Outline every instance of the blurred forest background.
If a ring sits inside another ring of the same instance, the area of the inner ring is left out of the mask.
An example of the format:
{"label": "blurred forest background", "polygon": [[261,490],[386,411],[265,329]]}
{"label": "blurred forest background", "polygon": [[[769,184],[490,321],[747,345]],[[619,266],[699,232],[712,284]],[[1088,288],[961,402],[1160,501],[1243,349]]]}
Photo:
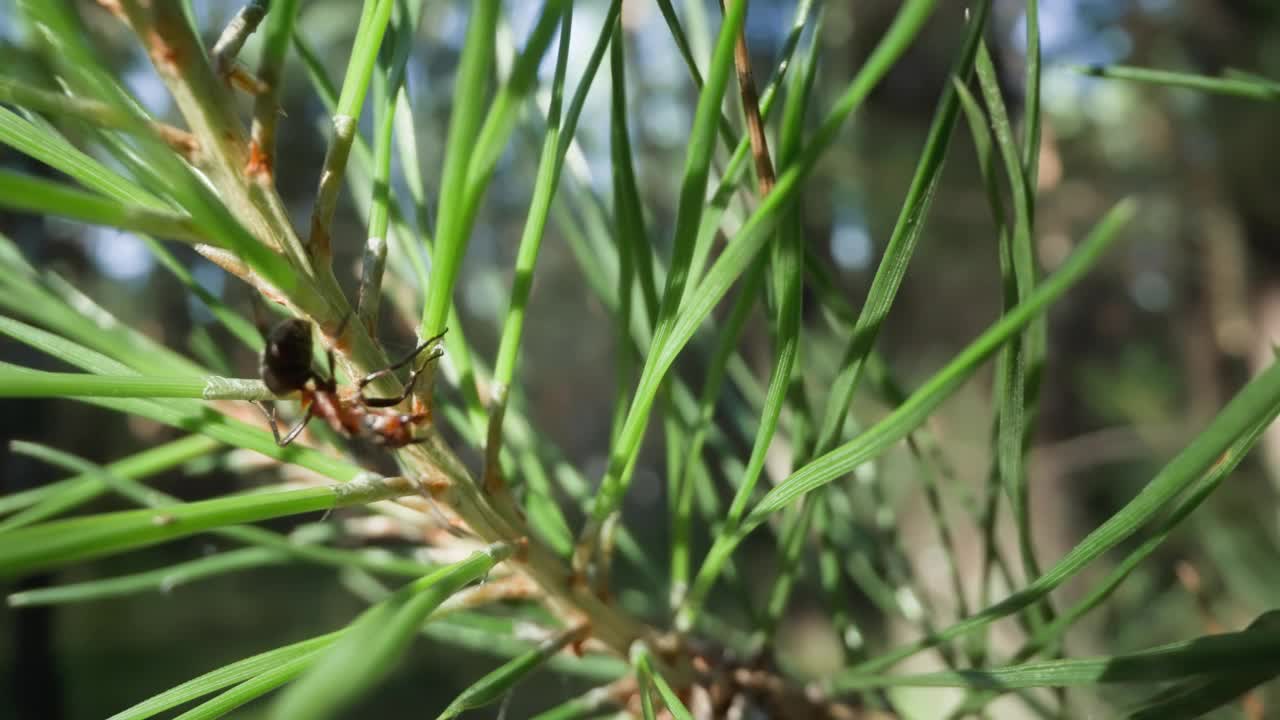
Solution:
{"label": "blurred forest background", "polygon": [[[1137,194],[1144,210],[1129,240],[1050,314],[1049,354],[1032,468],[1033,516],[1041,558],[1054,559],[1128,499],[1184,441],[1202,427],[1256,366],[1270,362],[1280,320],[1280,106],[1087,77],[1078,66],[1113,62],[1215,75],[1231,67],[1280,79],[1280,5],[1271,0],[1042,0],[1045,130],[1039,184],[1037,256],[1042,270],[1053,269],[1087,228],[1122,195]],[[228,575],[166,594],[0,613],[0,718],[93,718],[233,660],[339,626],[363,606],[322,568],[294,567]],[[1108,603],[1068,636],[1071,653],[1119,652],[1178,639],[1215,627],[1238,628],[1280,602],[1280,435],[1273,432],[1256,462],[1246,464]],[[861,302],[904,195],[959,36],[963,2],[945,0],[927,32],[855,119],[803,195],[807,233],[855,307]],[[995,238],[967,130],[961,127],[916,258],[878,345],[905,381],[921,378],[987,326],[1000,310]],[[606,451],[614,384],[612,327],[573,265],[572,242],[553,221],[543,254],[521,369],[533,419],[590,478],[599,477]],[[0,231],[16,240],[33,264],[50,266],[130,323],[173,346],[219,359],[232,376],[255,375],[256,359],[232,345],[136,238],[116,231],[0,212]],[[624,11],[637,113],[631,125],[652,236],[668,244],[695,90],[653,2],[627,0]],[[468,335],[480,351],[492,356],[537,158],[541,119],[530,112],[504,159],[480,217],[458,299]],[[105,462],[172,437],[170,429],[76,403],[7,400],[0,404],[0,493],[18,490],[59,478],[49,467],[7,453],[8,439],[37,440]],[[433,198],[467,1],[428,1],[408,79],[422,142],[420,162]],[[291,59],[284,86],[280,186],[299,226],[304,227],[325,150],[328,117]],[[422,708],[424,692],[445,702],[491,666],[490,659],[423,642],[368,707],[371,716],[401,717]],[[818,96],[829,100],[858,67],[899,4],[890,0],[827,3]],[[989,467],[990,370],[943,407],[933,423],[965,486],[980,488]],[[127,29],[96,8],[84,10],[103,57],[145,104],[162,116],[169,99]],[[609,198],[608,83],[601,73],[582,119],[574,177]],[[307,0],[299,26],[335,76],[343,69],[357,11],[345,0]],[[840,663],[840,639],[831,636],[819,599],[800,596],[787,620],[786,641],[805,646],[814,673]],[[1023,2],[1000,0],[988,38],[1014,103],[1023,68]],[[198,555],[214,540],[199,537],[63,571],[61,581],[119,574]],[[10,0],[0,0],[0,66],[42,83],[50,81]],[[757,69],[771,67],[795,3],[752,0],[747,28]],[[931,577],[921,497],[892,498],[920,576]],[[184,246],[172,247],[208,289],[249,312],[249,291]],[[627,512],[662,502],[661,447],[649,443]],[[161,478],[157,485],[190,500],[224,492],[228,482],[212,464],[197,476]],[[351,281],[365,230],[349,206],[338,215],[335,247],[349,253],[334,264]],[[507,718],[567,694],[569,679],[518,689]],[[193,2],[208,41],[239,8],[238,2]],[[677,1],[696,39],[717,26],[718,5]],[[0,341],[0,358],[31,367],[63,369],[12,342]],[[541,3],[507,2],[513,38],[523,38]],[[769,337],[759,328],[746,355],[763,377],[770,363]],[[597,28],[607,3],[579,1],[574,28]],[[0,147],[0,165],[39,174],[45,170]],[[839,343],[806,354],[809,364],[837,363]],[[663,548],[665,528],[638,523],[641,539]],[[955,510],[962,551],[973,525]],[[935,605],[952,613],[942,580]],[[860,411],[873,418],[882,410],[869,402]]]}

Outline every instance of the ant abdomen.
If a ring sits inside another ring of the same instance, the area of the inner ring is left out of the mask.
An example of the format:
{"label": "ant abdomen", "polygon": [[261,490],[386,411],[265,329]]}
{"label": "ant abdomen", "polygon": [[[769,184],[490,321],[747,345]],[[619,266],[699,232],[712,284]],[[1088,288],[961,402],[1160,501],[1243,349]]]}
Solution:
{"label": "ant abdomen", "polygon": [[279,396],[303,389],[313,376],[311,361],[312,351],[311,323],[291,317],[279,323],[268,334],[262,356],[260,371],[263,382],[272,393]]}

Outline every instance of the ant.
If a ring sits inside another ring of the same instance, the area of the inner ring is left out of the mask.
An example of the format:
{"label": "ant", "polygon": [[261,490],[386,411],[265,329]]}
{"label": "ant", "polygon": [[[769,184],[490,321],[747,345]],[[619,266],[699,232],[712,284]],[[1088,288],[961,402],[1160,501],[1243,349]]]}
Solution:
{"label": "ant", "polygon": [[[320,416],[339,434],[353,438],[363,438],[388,448],[400,448],[417,442],[413,434],[413,427],[430,419],[430,411],[415,404],[414,411],[407,413],[398,412],[393,408],[411,396],[418,378],[427,364],[443,355],[443,348],[437,347],[422,364],[411,372],[408,384],[400,397],[372,398],[364,396],[364,387],[410,363],[426,349],[439,343],[444,333],[424,341],[404,358],[388,367],[359,379],[354,397],[339,395],[334,366],[334,354],[331,348],[327,353],[328,378],[314,371],[311,364],[312,350],[311,323],[292,317],[277,324],[267,336],[260,367],[263,383],[276,396],[299,392],[304,415],[283,437],[280,433],[274,407],[266,411],[277,446],[286,447],[299,435],[313,416]],[[336,334],[341,335],[346,319]]]}

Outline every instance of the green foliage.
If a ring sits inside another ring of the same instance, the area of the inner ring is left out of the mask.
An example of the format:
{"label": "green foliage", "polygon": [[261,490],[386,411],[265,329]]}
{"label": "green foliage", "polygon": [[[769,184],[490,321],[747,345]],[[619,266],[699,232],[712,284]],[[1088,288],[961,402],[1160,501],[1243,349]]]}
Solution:
{"label": "green foliage", "polygon": [[417,629],[436,608],[463,587],[482,577],[512,552],[510,546],[494,546],[452,566],[443,568],[408,585],[372,607],[351,623],[340,638],[317,656],[302,678],[277,699],[273,716],[288,719],[326,718],[341,712],[362,694],[372,689],[395,665],[396,661],[409,645]]}
{"label": "green foliage", "polygon": [[240,688],[265,674],[274,672],[278,675],[282,668],[295,668],[297,663],[313,659],[320,650],[332,644],[338,638],[339,632],[274,649],[236,662],[206,674],[152,697],[141,703],[112,716],[110,720],[140,720],[154,716],[161,712],[228,687]]}
{"label": "green foliage", "polygon": [[1280,101],[1280,83],[1255,75],[1235,73],[1227,77],[1210,77],[1188,73],[1171,72],[1152,69],[1117,66],[1095,66],[1080,69],[1084,74],[1174,88],[1182,88],[1217,94],[1230,95],[1249,99],[1273,102]]}
{"label": "green foliage", "polygon": [[582,639],[583,633],[576,629],[565,632],[508,662],[485,676],[461,693],[439,716],[438,720],[457,717],[468,711],[498,702],[510,692],[514,686],[543,665],[553,656],[571,643]]}
{"label": "green foliage", "polygon": [[[302,564],[331,571],[370,605],[342,629],[226,665],[134,705],[112,720],[148,718],[200,700],[178,718],[217,718],[279,689],[266,716],[309,719],[340,715],[376,693],[422,634],[444,648],[506,659],[438,710],[447,719],[501,702],[538,671],[610,683],[543,713],[542,718],[585,717],[612,706],[691,719],[696,689],[740,693],[738,673],[767,675],[756,689],[779,704],[860,702],[900,712],[883,688],[956,687],[969,691],[961,711],[980,713],[1000,695],[1015,694],[1036,713],[1070,713],[1025,689],[1166,683],[1128,711],[1132,717],[1191,717],[1225,705],[1280,673],[1274,613],[1265,613],[1245,630],[1087,659],[1061,657],[1062,637],[1108,600],[1236,470],[1280,411],[1280,364],[1262,370],[1117,511],[1041,572],[1033,530],[1030,458],[1049,352],[1046,314],[1080,287],[1140,217],[1139,200],[1118,201],[1050,273],[1037,270],[1037,198],[1042,130],[1038,2],[1027,1],[1025,119],[1012,118],[988,47],[991,2],[969,7],[897,215],[861,306],[852,307],[812,240],[810,193],[842,151],[847,126],[938,17],[959,22],[955,8],[935,0],[906,0],[830,105],[824,96],[824,7],[801,1],[758,101],[744,61],[748,2],[728,1],[714,30],[701,20],[701,7],[657,3],[697,95],[666,222],[646,191],[636,60],[622,0],[612,0],[586,30],[571,0],[542,2],[527,37],[512,40],[498,0],[468,3],[444,136],[436,138],[409,89],[429,2],[366,0],[357,18],[340,86],[305,33],[307,7],[291,1],[249,5],[209,52],[180,4],[127,1],[107,4],[147,53],[181,117],[152,117],[95,55],[98,41],[70,1],[20,3],[48,77],[1,76],[0,142],[59,178],[0,169],[0,208],[131,232],[243,349],[192,338],[195,360],[107,310],[97,283],[76,283],[25,258],[17,243],[0,236],[0,333],[60,364],[53,371],[0,362],[0,398],[73,399],[191,433],[100,465],[46,445],[18,441],[11,449],[73,473],[60,481],[0,497],[0,578],[17,578],[209,533],[234,545],[206,557],[10,594],[10,606],[59,605],[128,597],[261,568]],[[1001,310],[986,330],[908,390],[878,349],[909,270],[944,247],[928,242],[935,199],[964,116],[992,224]],[[536,423],[537,376],[521,368],[546,236],[562,234],[592,301],[614,329],[615,397],[608,421],[575,415],[574,424],[608,428],[601,478],[587,477]],[[185,259],[196,252],[314,331],[318,355],[336,360],[336,394],[317,383],[277,398],[260,379],[225,377],[228,355],[262,350],[248,309],[202,285]],[[531,137],[533,175],[506,296],[493,307],[490,333],[457,306],[485,202],[509,152]],[[293,59],[326,110],[327,149],[305,233],[297,231],[277,184],[281,91]],[[981,504],[968,495],[928,422],[995,358],[989,484]],[[948,625],[928,607],[895,523],[894,449],[907,444],[906,475],[920,477],[961,615]],[[789,653],[780,628],[795,591],[809,580],[822,591],[849,655],[807,692],[802,653]],[[662,427],[668,542],[656,549],[651,526],[626,513],[653,420]],[[578,131],[604,56],[609,53],[609,192],[584,175]],[[1099,76],[1275,102],[1278,84],[1252,75],[1211,78],[1115,66],[1085,71]],[[188,501],[156,491],[145,482],[201,459],[236,484],[214,498]],[[321,416],[295,445],[280,447],[251,403],[300,400]],[[409,357],[397,376],[380,336],[392,320],[429,338],[447,330],[444,359]],[[1113,551],[1124,555],[1075,605],[1051,607],[1050,594]],[[975,583],[963,578],[951,526],[962,513],[973,521],[984,565]],[[1007,616],[1022,621],[1024,645],[1007,657],[988,646],[984,629]],[[767,534],[779,568],[757,609],[754,536]],[[935,648],[949,669],[916,675],[891,672],[899,661]],[[906,620],[920,638],[891,648],[877,634],[891,619]],[[368,243],[344,246],[344,184]],[[745,352],[753,322],[763,326],[768,366],[760,373]],[[1007,561],[995,529],[1003,514],[1017,532],[1017,562]],[[235,58],[262,22],[256,77]],[[141,509],[72,511],[108,493]],[[359,257],[358,291],[346,292],[342,258]],[[733,584],[739,606],[727,611],[714,593],[721,578]],[[396,412],[359,396],[399,398],[410,371],[413,385]],[[424,172],[419,152],[440,146],[441,166]],[[855,589],[871,599],[876,613],[854,617]],[[255,87],[251,123],[234,92]],[[888,406],[884,415],[863,417],[866,394]],[[641,591],[617,589],[633,570],[644,576]],[[1009,594],[989,601],[997,566]],[[575,56],[574,32],[590,41],[586,60]],[[385,577],[414,579],[392,593],[381,588]],[[471,336],[497,336],[492,358]],[[420,555],[380,541],[408,537]],[[253,525],[268,520],[291,524],[288,533]]]}

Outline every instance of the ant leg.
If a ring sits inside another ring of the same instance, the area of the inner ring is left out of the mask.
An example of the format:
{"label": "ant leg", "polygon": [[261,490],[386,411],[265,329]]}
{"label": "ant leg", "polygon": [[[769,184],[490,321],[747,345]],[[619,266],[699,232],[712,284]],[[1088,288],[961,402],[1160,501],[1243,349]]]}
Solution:
{"label": "ant leg", "polygon": [[443,355],[443,350],[438,348],[424,361],[422,366],[411,373],[409,383],[405,390],[400,396],[392,398],[368,398],[363,393],[364,387],[380,378],[391,374],[396,370],[412,362],[416,357],[430,346],[439,342],[446,333],[442,332],[438,335],[428,339],[416,347],[412,352],[402,359],[389,367],[373,372],[360,379],[357,385],[360,392],[360,398],[363,403],[372,407],[388,407],[396,405],[408,398],[412,393],[418,376],[427,363],[437,359]]}
{"label": "ant leg", "polygon": [[438,349],[428,356],[421,367],[415,369],[410,375],[409,381],[400,396],[391,398],[369,398],[360,393],[359,397],[361,402],[368,407],[392,407],[411,397],[419,377],[424,370],[427,364],[443,356],[443,349]]}
{"label": "ant leg", "polygon": [[[363,385],[360,385],[360,392],[359,397],[361,402],[368,407],[392,407],[399,404],[410,397],[413,393],[418,379],[423,369],[419,368],[411,372],[409,380],[405,387],[404,391],[398,397],[384,398],[372,398],[366,397],[363,393]],[[439,353],[434,353],[428,358],[427,362],[439,357]]]}
{"label": "ant leg", "polygon": [[294,441],[306,426],[313,414],[314,404],[307,404],[303,416],[289,432],[282,438],[278,435],[273,416],[272,428],[276,438],[277,445],[281,447],[287,446]]}
{"label": "ant leg", "polygon": [[254,403],[263,413],[267,419],[276,444],[282,446],[277,419],[276,409],[273,403],[270,408],[262,402],[256,401]]}
{"label": "ant leg", "polygon": [[307,403],[303,417],[284,437],[280,435],[276,409],[274,404],[268,408],[264,403],[256,402],[254,404],[259,407],[267,418],[274,440],[279,447],[285,447],[291,443],[307,424],[313,413],[313,405]]}
{"label": "ant leg", "polygon": [[[420,354],[429,347],[441,341],[447,332],[447,330],[424,341],[417,346],[408,354],[404,358],[381,370],[376,371],[367,375],[359,381],[360,388],[399,369],[410,363]],[[433,354],[433,358],[440,355]]]}

